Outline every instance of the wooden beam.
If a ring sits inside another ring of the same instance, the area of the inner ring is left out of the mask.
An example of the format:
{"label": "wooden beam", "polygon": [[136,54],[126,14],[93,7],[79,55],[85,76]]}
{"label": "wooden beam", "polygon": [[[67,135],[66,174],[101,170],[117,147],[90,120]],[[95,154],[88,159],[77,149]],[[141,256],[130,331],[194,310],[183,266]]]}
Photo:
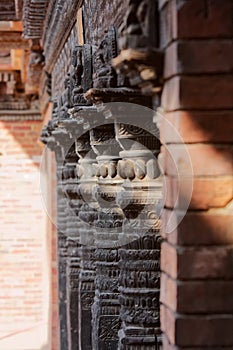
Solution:
{"label": "wooden beam", "polygon": [[20,31],[0,31],[0,46],[1,50],[21,49],[29,49],[29,41],[25,39],[22,38],[22,32]]}

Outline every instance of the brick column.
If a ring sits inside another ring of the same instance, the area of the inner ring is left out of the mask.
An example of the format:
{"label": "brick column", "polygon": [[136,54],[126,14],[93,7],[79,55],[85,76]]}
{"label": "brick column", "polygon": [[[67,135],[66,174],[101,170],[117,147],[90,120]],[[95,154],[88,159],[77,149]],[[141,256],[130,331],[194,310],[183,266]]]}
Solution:
{"label": "brick column", "polygon": [[[233,84],[232,74],[233,62],[232,47],[233,25],[232,19],[233,5],[231,0],[214,0],[164,1],[160,0],[161,45],[165,52],[165,83],[162,96],[162,101],[165,117],[178,131],[183,139],[189,153],[193,170],[193,191],[190,205],[182,222],[176,228],[174,223],[182,214],[182,204],[186,195],[185,191],[178,192],[178,179],[166,147],[172,150],[173,155],[181,181],[188,176],[187,170],[187,162],[184,158],[183,146],[166,123],[162,123],[161,130],[163,144],[162,155],[166,187],[165,208],[163,218],[164,229],[162,233],[165,240],[162,246],[161,259],[162,278],[161,285],[161,324],[164,335],[163,349],[167,350],[188,348],[203,349],[218,349],[222,348],[233,349],[233,270],[232,229],[233,225],[232,208],[233,140],[232,112],[233,102],[232,92]],[[173,231],[168,233],[168,218],[172,215]],[[175,199],[178,193],[178,204],[174,210]]]}

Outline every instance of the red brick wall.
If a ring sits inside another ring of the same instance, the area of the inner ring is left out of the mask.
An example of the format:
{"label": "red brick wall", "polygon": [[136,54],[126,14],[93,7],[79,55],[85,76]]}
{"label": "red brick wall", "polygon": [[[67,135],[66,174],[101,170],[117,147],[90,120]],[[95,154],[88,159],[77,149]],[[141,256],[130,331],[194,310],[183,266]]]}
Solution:
{"label": "red brick wall", "polygon": [[[161,287],[161,323],[164,334],[164,350],[194,348],[198,350],[206,348],[219,349],[224,346],[228,349],[233,349],[233,248],[233,218],[232,214],[233,182],[233,125],[232,120],[233,98],[233,81],[232,77],[233,67],[232,39],[233,35],[233,2],[229,0],[191,0],[187,1],[173,0],[160,0],[161,28],[161,45],[165,50],[165,84],[162,96],[162,103],[166,118],[180,133],[186,145],[190,157],[193,170],[193,190],[190,205],[186,215],[180,225],[168,234],[167,229],[163,229],[164,242],[162,246],[161,261],[162,276]],[[166,178],[167,193],[163,220],[164,228],[172,211],[174,223],[182,213],[182,202],[186,195],[185,191],[179,193],[179,206],[174,210],[174,200],[178,192],[178,180],[167,151],[163,148],[163,161]],[[162,129],[163,143],[172,149],[182,181],[188,176],[187,169],[188,164],[181,151],[182,146],[180,141],[164,122]]]}
{"label": "red brick wall", "polygon": [[49,298],[50,282],[49,278],[50,260],[46,234],[46,215],[42,205],[40,183],[40,166],[42,150],[42,146],[38,141],[41,129],[41,121],[0,121],[0,220],[1,224],[0,229],[0,349],[5,350],[12,349],[16,350],[37,349],[50,349],[49,344],[48,324],[49,314]]}
{"label": "red brick wall", "polygon": [[114,26],[117,30],[122,23],[122,22],[128,7],[128,1],[116,0],[112,1],[100,0],[85,0],[83,8],[83,21],[85,41],[87,43],[97,45],[101,41],[108,30],[110,26]]}

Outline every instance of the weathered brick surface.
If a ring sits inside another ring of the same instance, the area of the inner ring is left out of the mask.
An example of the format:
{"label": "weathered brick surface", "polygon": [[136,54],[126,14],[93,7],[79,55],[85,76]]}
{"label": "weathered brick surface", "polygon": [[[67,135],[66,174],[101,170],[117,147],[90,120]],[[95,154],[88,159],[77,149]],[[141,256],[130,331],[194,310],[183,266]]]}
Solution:
{"label": "weathered brick surface", "polygon": [[233,71],[233,45],[231,39],[227,39],[223,40],[200,40],[178,41],[171,43],[166,50],[165,57],[164,77],[167,79],[172,76],[179,74],[201,74],[227,73],[231,74]]}
{"label": "weathered brick surface", "polygon": [[188,144],[184,147],[181,143],[181,145],[170,145],[162,147],[162,161],[163,167],[165,174],[173,176],[177,176],[177,174],[185,176],[233,176],[233,146],[221,145],[197,144]]}
{"label": "weathered brick surface", "polygon": [[164,1],[160,1],[161,9],[160,13],[161,33],[161,46],[166,47],[172,40],[179,39],[196,39],[211,38],[215,39],[224,38],[232,38],[233,34],[233,24],[232,20],[233,12],[233,4],[231,0],[224,0],[224,2],[220,0],[209,0],[211,1],[195,0],[186,1],[180,0]]}
{"label": "weathered brick surface", "polygon": [[220,317],[217,315],[211,315],[207,316],[203,315],[183,316],[179,314],[174,314],[170,309],[163,305],[161,309],[162,327],[163,330],[166,334],[171,344],[175,344],[182,347],[199,347],[202,349],[208,347],[212,348],[230,346],[232,347],[233,343],[233,334],[232,330],[233,326],[233,319],[232,315],[223,315]]}
{"label": "weathered brick surface", "polygon": [[232,246],[200,247],[175,247],[168,243],[164,242],[162,245],[161,262],[161,270],[173,278],[185,280],[206,279],[233,279],[233,250]]}
{"label": "weathered brick surface", "polygon": [[[48,277],[48,263],[46,232],[46,218],[41,199],[40,182],[40,165],[42,148],[38,141],[41,128],[41,122],[23,121],[7,122],[0,122],[0,137],[1,141],[0,150],[0,165],[1,169],[0,176],[0,220],[1,224],[0,241],[1,260],[0,269],[0,348],[4,350],[9,348],[20,349],[39,349],[47,341],[49,288]],[[20,337],[21,342],[17,341]]]}
{"label": "weathered brick surface", "polygon": [[[208,209],[212,208],[225,207],[233,198],[233,177],[229,176],[223,176],[215,177],[208,176],[204,177],[194,177],[192,183],[193,188],[192,191],[192,196],[189,205],[189,209]],[[181,178],[166,176],[164,179],[165,192],[166,194],[164,199],[166,207],[171,208],[184,208],[187,198],[187,188],[183,184],[184,180]]]}
{"label": "weathered brick surface", "polygon": [[[162,232],[162,236],[172,244],[186,246],[197,246],[204,245],[208,246],[215,245],[229,245],[233,244],[233,233],[232,235],[233,219],[232,210],[230,207],[229,210],[215,209],[207,211],[188,211],[184,217],[183,211],[164,209],[162,215],[163,220]],[[172,226],[172,231],[167,229],[166,223],[170,222]]]}
{"label": "weathered brick surface", "polygon": [[167,274],[162,274],[161,281],[161,287],[160,299],[163,304],[167,306],[175,312],[185,314],[189,314],[210,313],[208,314],[221,313],[228,314],[233,312],[233,281],[218,280],[210,281],[177,281],[171,278]]}
{"label": "weathered brick surface", "polygon": [[232,75],[212,75],[210,76],[176,76],[170,79],[165,83],[162,96],[162,105],[165,111],[172,111],[180,109],[207,110],[222,109],[228,109],[233,108],[233,96],[232,98],[233,82]]}
{"label": "weathered brick surface", "polygon": [[[168,339],[164,334],[163,337],[163,350],[183,350],[181,349],[190,350],[203,350],[203,347],[194,347],[190,346],[183,348],[185,347],[179,347],[171,344]],[[223,350],[223,347],[221,346],[210,346],[212,347],[208,349],[215,350]],[[232,346],[224,346],[224,350],[232,350]]]}
{"label": "weathered brick surface", "polygon": [[233,143],[233,134],[232,111],[221,110],[219,111],[183,111],[179,110],[168,113],[164,113],[163,115],[161,127],[161,139],[163,143],[180,143],[181,141],[189,143],[200,143],[207,142],[215,144],[218,143]]}

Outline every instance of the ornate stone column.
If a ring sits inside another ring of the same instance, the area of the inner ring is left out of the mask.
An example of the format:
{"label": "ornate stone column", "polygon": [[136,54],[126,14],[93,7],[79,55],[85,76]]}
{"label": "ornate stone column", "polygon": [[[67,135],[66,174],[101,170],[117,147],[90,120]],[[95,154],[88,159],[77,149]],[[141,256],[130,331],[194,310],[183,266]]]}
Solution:
{"label": "ornate stone column", "polygon": [[79,178],[79,195],[82,200],[82,205],[79,213],[79,217],[82,221],[82,227],[80,232],[81,236],[81,247],[80,251],[81,263],[79,291],[80,306],[79,313],[80,335],[80,349],[92,350],[92,317],[91,308],[94,301],[94,289],[95,270],[93,252],[94,254],[94,240],[95,228],[94,223],[97,219],[98,215],[98,204],[93,196],[93,188],[96,184],[96,157],[90,145],[90,137],[89,132],[84,133],[75,141],[76,151],[80,158],[78,166],[77,166]]}
{"label": "ornate stone column", "polygon": [[79,342],[79,329],[78,325],[79,305],[79,282],[80,260],[80,256],[79,252],[80,248],[80,231],[83,223],[79,219],[78,214],[82,203],[79,199],[77,194],[78,190],[78,180],[76,168],[77,167],[78,157],[75,151],[75,145],[73,142],[66,155],[64,163],[63,176],[63,190],[67,198],[65,213],[67,221],[66,228],[67,253],[66,274],[67,281],[66,285],[67,303],[67,320],[68,334],[69,350],[76,350]]}
{"label": "ornate stone column", "polygon": [[58,274],[59,296],[59,315],[60,337],[60,345],[62,349],[69,350],[68,341],[67,309],[67,263],[68,249],[66,233],[67,223],[67,214],[66,216],[67,200],[63,186],[63,181],[64,161],[66,150],[65,143],[68,139],[67,133],[59,127],[59,122],[57,116],[57,106],[54,102],[53,114],[53,118],[43,130],[42,132],[41,139],[51,150],[55,152],[57,167],[57,213],[58,257]]}
{"label": "ornate stone column", "polygon": [[[92,308],[92,349],[99,350],[116,349],[118,341],[117,334],[120,325],[119,314],[118,287],[118,254],[117,247],[118,237],[121,230],[123,216],[123,212],[116,203],[116,196],[122,181],[117,173],[117,163],[119,159],[119,146],[115,139],[114,124],[107,124],[103,115],[94,112],[89,122],[92,127],[90,134],[91,145],[96,157],[98,165],[96,174],[98,178],[95,195],[99,205],[98,216],[95,222],[94,243],[96,248],[94,254],[96,271],[95,286],[95,297],[94,304]],[[117,52],[116,41],[116,34],[114,28],[111,28],[93,55],[93,84],[94,88],[89,90],[85,95],[88,101],[99,105],[106,101],[105,98],[113,95],[108,91],[116,87],[117,81],[117,76],[111,65],[112,58],[116,56]],[[95,127],[96,116],[99,120],[97,125],[102,125]]]}
{"label": "ornate stone column", "polygon": [[97,350],[112,349],[116,349],[118,341],[117,333],[120,325],[119,312],[118,287],[118,274],[119,276],[118,262],[119,258],[117,246],[118,242],[118,237],[122,229],[122,223],[124,216],[122,211],[116,203],[116,197],[118,192],[121,188],[122,179],[117,175],[117,163],[119,159],[119,146],[115,139],[114,124],[107,124],[96,128],[91,131],[91,144],[93,149],[97,156],[97,160],[99,168],[99,175],[96,190],[96,197],[100,206],[98,217],[96,224],[95,241],[96,248],[95,253],[96,279],[95,282],[95,300],[92,311],[93,323],[93,349]]}
{"label": "ornate stone column", "polygon": [[[120,154],[122,160],[118,166],[119,174],[126,179],[123,184],[124,190],[118,198],[126,217],[123,226],[126,244],[119,252],[120,256],[120,294],[122,327],[119,333],[119,349],[149,349],[158,349],[160,345],[159,296],[160,272],[159,264],[160,254],[159,216],[161,207],[162,187],[158,169],[157,158],[160,146],[158,141],[142,128],[129,127],[124,124],[117,124],[117,137],[123,150]],[[152,0],[145,0],[139,1],[129,0],[129,7],[119,32],[119,38],[118,43],[121,50],[119,54],[112,62],[117,71],[129,79],[130,85],[140,89],[142,94],[153,96],[153,104],[147,106],[157,108],[160,103],[160,96],[163,80],[163,54],[159,49],[159,32],[158,1]],[[146,130],[154,130],[152,119],[144,121],[147,126]],[[151,134],[158,135],[157,130]]]}
{"label": "ornate stone column", "polygon": [[117,138],[123,149],[120,153],[122,159],[118,164],[118,171],[121,177],[125,179],[123,186],[124,190],[119,194],[118,201],[122,208],[126,217],[123,224],[123,233],[126,244],[119,250],[120,262],[120,273],[119,284],[121,309],[120,314],[122,322],[122,327],[119,333],[119,349],[129,350],[133,349],[142,350],[153,350],[158,349],[161,342],[160,335],[159,302],[160,274],[160,236],[159,232],[160,224],[161,191],[162,187],[159,170],[156,157],[159,150],[159,142],[153,135],[142,129],[131,125],[121,124],[116,124]]}
{"label": "ornate stone column", "polygon": [[91,308],[94,298],[94,270],[92,253],[93,251],[93,227],[92,223],[96,217],[96,203],[92,196],[92,188],[96,181],[94,165],[95,161],[95,155],[91,149],[89,133],[84,131],[85,119],[86,115],[85,111],[90,108],[90,103],[84,98],[84,94],[92,85],[92,65],[91,46],[86,44],[82,46],[75,46],[72,56],[72,65],[70,73],[70,108],[68,109],[69,117],[66,121],[67,126],[74,142],[74,150],[79,159],[76,169],[78,180],[78,187],[76,193],[76,199],[79,203],[79,210],[75,212],[80,223],[80,247],[79,249],[80,263],[78,293],[78,314],[75,316],[78,318],[79,342],[75,344],[81,349],[92,349],[91,336]]}

